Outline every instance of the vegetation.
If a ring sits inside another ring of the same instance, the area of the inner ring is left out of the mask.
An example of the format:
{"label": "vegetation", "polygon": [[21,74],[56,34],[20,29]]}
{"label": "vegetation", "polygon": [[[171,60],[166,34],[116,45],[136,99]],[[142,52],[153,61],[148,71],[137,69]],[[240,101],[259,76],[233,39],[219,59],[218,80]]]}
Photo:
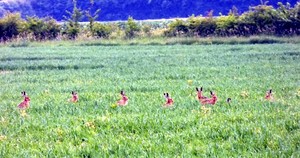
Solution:
{"label": "vegetation", "polygon": [[40,41],[41,40],[51,40],[56,38],[60,33],[60,27],[57,23],[55,19],[51,18],[48,18],[40,19],[36,17],[28,17],[27,20],[26,26],[26,30],[33,35],[34,40]]}
{"label": "vegetation", "polygon": [[[69,17],[65,17],[68,23],[67,22],[67,27],[64,33],[65,34],[67,34],[70,39],[75,39],[78,35],[80,31],[80,27],[79,22],[81,19],[83,15],[83,11],[77,7],[77,0],[72,0],[73,2],[73,10],[72,12],[66,11],[69,15]],[[91,21],[90,24],[91,26]]]}
{"label": "vegetation", "polygon": [[[207,0],[133,0],[128,0],[124,1],[116,0],[98,0],[93,3],[92,13],[101,8],[101,16],[97,20],[105,21],[118,20],[127,20],[128,16],[131,16],[139,20],[146,19],[165,19],[177,17],[187,17],[193,14],[200,15],[206,15],[206,11],[214,10],[214,16],[218,16],[220,13],[227,14],[232,7],[235,6],[239,9],[239,13],[242,13],[248,10],[249,6],[253,6],[265,3],[258,0],[213,0],[215,1]],[[0,16],[7,11],[19,11],[26,19],[26,16],[32,16],[36,15],[40,17],[52,16],[54,18],[59,21],[64,20],[63,16],[66,15],[65,10],[69,10],[73,7],[72,0],[45,0],[41,1],[33,0],[4,0],[0,2]],[[268,5],[276,6],[278,1],[285,3],[288,2],[292,5],[296,4],[298,0],[269,0]],[[90,0],[78,1],[78,7],[87,10],[91,5]],[[85,17],[84,21],[88,21],[88,17]]]}
{"label": "vegetation", "polygon": [[[100,23],[95,21],[99,14],[100,10],[96,10],[93,14],[92,10],[94,2],[91,0],[91,5],[88,11],[84,11],[77,7],[77,1],[73,0],[73,12],[66,11],[70,15],[66,18],[66,22],[60,25],[52,18],[44,18],[40,19],[36,17],[29,17],[25,20],[21,19],[20,14],[16,13],[8,13],[0,19],[0,38],[4,41],[14,40],[12,38],[21,38],[33,40],[64,39],[71,39],[91,37],[91,38],[122,39],[128,39],[146,37],[150,38],[157,37],[218,37],[245,36],[245,37],[261,35],[278,36],[296,36],[300,35],[300,2],[292,7],[289,3],[286,4],[278,3],[278,8],[264,4],[252,7],[246,12],[240,15],[238,14],[238,10],[235,6],[229,11],[228,15],[221,15],[217,17],[213,17],[213,11],[208,12],[207,17],[193,15],[186,19],[182,19],[155,21],[136,21],[131,17],[125,22]],[[89,23],[79,23],[85,14],[89,19]]]}
{"label": "vegetation", "polygon": [[[156,157],[300,157],[300,88],[299,84],[300,64],[300,2],[294,5],[279,3],[277,9],[263,1],[258,5],[241,14],[237,7],[232,7],[228,14],[216,16],[214,11],[209,11],[206,16],[197,16],[193,15],[186,19],[174,19],[159,21],[136,21],[131,16],[124,22],[101,23],[96,21],[100,11],[97,7],[100,3],[109,2],[111,6],[118,6],[119,2],[113,1],[90,2],[88,10],[81,9],[83,1],[72,0],[66,5],[74,10],[68,12],[65,23],[59,23],[51,17],[41,18],[32,15],[22,19],[19,13],[6,13],[0,20],[0,157]],[[173,0],[139,2],[130,0],[122,3],[124,9],[129,5],[159,3],[164,8],[179,12],[181,7],[197,6],[207,1],[179,1],[183,4],[174,9]],[[204,95],[209,97],[209,91],[215,92],[218,97],[216,105],[201,105],[196,98],[195,87],[204,87]],[[19,94],[25,90],[30,97],[30,108],[26,110],[16,108],[23,98]],[[130,99],[126,107],[118,107],[116,103],[122,89]],[[174,106],[170,108],[162,107],[165,101],[163,95],[166,91],[174,99]],[[59,2],[46,7],[57,14],[65,1]],[[275,99],[271,101],[264,99],[265,91],[272,89]],[[71,94],[79,94],[79,101],[75,103],[69,101]],[[48,4],[48,0],[33,4],[37,6]],[[32,2],[18,0],[21,6]],[[85,17],[90,21],[85,23],[79,22]],[[225,4],[232,1],[220,1]],[[227,103],[227,98],[231,98],[231,102]],[[101,13],[107,14],[104,9]]]}
{"label": "vegetation", "polygon": [[97,10],[93,13],[91,13],[92,7],[93,9],[94,1],[95,0],[90,0],[90,5],[91,5],[87,11],[86,12],[86,17],[88,18],[90,31],[93,32],[93,30],[94,24],[97,18],[99,17],[100,9]]}
{"label": "vegetation", "polygon": [[127,23],[126,22],[125,34],[127,38],[131,38],[135,37],[138,31],[140,31],[140,27],[138,25],[131,16],[130,18],[129,16]]}
{"label": "vegetation", "polygon": [[92,31],[93,36],[100,38],[108,38],[112,32],[112,27],[110,25],[98,23],[94,23],[96,24],[93,24]]}
{"label": "vegetation", "polygon": [[0,19],[0,37],[1,41],[5,41],[9,39],[13,38],[17,36],[21,33],[23,21],[20,16],[21,15],[17,13],[15,14],[7,13],[4,17]]}
{"label": "vegetation", "polygon": [[[97,157],[101,156],[132,157],[272,157],[299,157],[300,139],[300,97],[299,76],[300,44],[222,45],[190,45],[154,46],[140,45],[100,46],[77,46],[61,42],[54,45],[48,44],[44,46],[14,47],[2,46],[0,50],[0,114],[0,157]],[[201,107],[196,98],[195,86],[204,86],[204,95],[209,96],[209,90],[216,92],[218,99],[217,105]],[[20,92],[25,90],[31,98],[31,106],[24,114],[16,108],[22,99]],[[119,98],[119,91],[124,89],[130,101],[126,107],[113,107]],[[164,92],[168,92],[174,100],[174,107],[168,109],[162,108]],[[271,102],[264,100],[265,93],[269,88],[273,89],[275,101]],[[71,96],[71,91],[77,91],[79,95],[79,102],[74,104],[67,101]],[[225,102],[228,97],[233,98],[230,105]]]}
{"label": "vegetation", "polygon": [[240,16],[236,14],[236,9],[232,9],[226,17],[222,15],[218,17],[214,18],[212,12],[209,12],[208,17],[198,17],[192,16],[185,22],[182,20],[178,20],[173,22],[169,25],[169,29],[165,32],[169,35],[174,36],[196,36],[194,35],[203,36],[241,36],[262,35],[260,34],[269,35],[275,35],[279,36],[290,35],[300,35],[300,28],[299,30],[300,22],[300,3],[298,3],[292,8],[289,4],[283,5],[282,3],[278,3],[279,7],[280,8],[276,9],[271,6],[267,5],[260,5],[250,8],[250,10],[244,13]]}

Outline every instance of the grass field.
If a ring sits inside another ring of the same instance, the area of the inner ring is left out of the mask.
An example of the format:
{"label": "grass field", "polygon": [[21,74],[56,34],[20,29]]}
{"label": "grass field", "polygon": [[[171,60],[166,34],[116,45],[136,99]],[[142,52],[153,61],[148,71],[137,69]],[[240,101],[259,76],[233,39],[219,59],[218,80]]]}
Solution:
{"label": "grass field", "polygon": [[[295,157],[300,157],[300,44],[269,44],[245,45],[152,45],[87,46],[66,46],[0,47],[0,157],[152,157]],[[196,98],[195,86],[203,86],[206,97],[210,90],[215,91],[219,99],[216,105],[202,108]],[[31,98],[31,107],[26,111],[26,115],[18,110],[17,106],[22,100],[21,93],[24,89]],[[120,90],[124,90],[129,98],[129,104],[125,107],[110,107],[120,98],[119,94]],[[174,108],[161,108],[164,103],[163,93],[168,91],[175,102]],[[269,102],[264,100],[265,93],[270,87],[274,90],[275,102]],[[74,104],[68,102],[72,89],[79,93],[79,102]],[[228,97],[232,97],[232,102],[229,106],[225,101]]]}

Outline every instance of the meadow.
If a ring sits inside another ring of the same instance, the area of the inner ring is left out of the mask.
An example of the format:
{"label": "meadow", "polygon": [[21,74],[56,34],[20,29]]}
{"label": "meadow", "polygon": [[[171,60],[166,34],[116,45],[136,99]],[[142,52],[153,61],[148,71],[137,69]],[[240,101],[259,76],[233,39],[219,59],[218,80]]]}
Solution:
{"label": "meadow", "polygon": [[[227,44],[213,45],[95,45],[38,45],[23,47],[0,46],[0,157],[240,157],[300,157],[300,45],[291,43],[275,43],[273,44],[253,44],[231,45]],[[196,98],[195,87],[204,87],[204,95],[209,96],[210,89],[218,95],[217,105],[201,107]],[[31,98],[30,108],[24,114],[18,110],[17,106],[22,100],[21,93],[24,89]],[[129,104],[125,107],[113,107],[116,101],[120,99],[119,90],[124,90],[129,98]],[[168,92],[174,100],[174,108],[163,108],[164,101],[163,92]],[[271,102],[264,100],[264,94],[269,89],[273,89],[275,101]],[[71,96],[73,90],[79,93],[79,103],[71,103],[67,101]],[[228,97],[232,98],[231,104],[225,103]]]}

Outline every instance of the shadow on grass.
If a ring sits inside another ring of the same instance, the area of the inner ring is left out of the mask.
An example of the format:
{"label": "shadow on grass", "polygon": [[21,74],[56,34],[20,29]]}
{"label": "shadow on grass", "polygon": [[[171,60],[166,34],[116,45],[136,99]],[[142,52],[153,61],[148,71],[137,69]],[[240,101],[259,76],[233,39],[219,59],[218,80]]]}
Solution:
{"label": "shadow on grass", "polygon": [[5,71],[22,70],[65,70],[72,69],[76,70],[81,69],[101,69],[105,67],[104,65],[100,65],[89,67],[85,66],[73,65],[32,65],[30,66],[21,67],[15,66],[4,66],[0,67],[0,71]]}

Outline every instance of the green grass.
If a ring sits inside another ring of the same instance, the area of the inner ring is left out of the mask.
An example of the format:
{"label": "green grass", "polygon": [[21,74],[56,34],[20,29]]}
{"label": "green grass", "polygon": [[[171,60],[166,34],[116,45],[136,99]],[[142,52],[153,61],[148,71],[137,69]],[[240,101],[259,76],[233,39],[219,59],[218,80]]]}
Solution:
{"label": "green grass", "polygon": [[[130,45],[107,46],[45,45],[21,47],[0,47],[0,157],[113,157],[258,157],[300,157],[300,44],[287,44],[233,45]],[[195,86],[204,86],[205,96],[209,96],[209,89],[215,91],[219,99],[215,106],[206,106],[209,110],[201,109],[195,93]],[[22,100],[20,93],[24,89],[31,98],[31,107],[27,112],[27,116],[21,116],[17,106]],[[120,97],[118,92],[123,89],[129,97],[129,103],[127,107],[110,108]],[[164,101],[163,92],[169,92],[175,102],[174,108],[168,109],[162,108]],[[271,88],[275,92],[275,102],[268,102],[263,99],[266,91]],[[75,104],[67,102],[72,90],[77,91],[81,100]],[[227,97],[232,97],[232,102],[229,106],[225,101]],[[192,86],[188,84],[188,80],[193,80]]]}
{"label": "green grass", "polygon": [[156,36],[152,37],[139,37],[131,39],[124,39],[121,37],[114,39],[97,39],[89,37],[84,36],[80,36],[75,40],[61,40],[31,41],[25,38],[26,39],[19,38],[11,40],[10,42],[0,43],[0,47],[4,47],[6,46],[15,48],[20,47],[38,47],[43,46],[47,47],[52,46],[58,47],[71,46],[113,46],[136,45],[154,46],[167,45],[178,45],[176,44],[185,45],[207,45],[218,44],[216,45],[225,44],[231,45],[242,44],[281,44],[285,43],[290,44],[300,44],[300,37],[296,36],[288,37],[265,36],[261,36],[241,37],[204,37],[200,38],[196,37],[160,37]]}

